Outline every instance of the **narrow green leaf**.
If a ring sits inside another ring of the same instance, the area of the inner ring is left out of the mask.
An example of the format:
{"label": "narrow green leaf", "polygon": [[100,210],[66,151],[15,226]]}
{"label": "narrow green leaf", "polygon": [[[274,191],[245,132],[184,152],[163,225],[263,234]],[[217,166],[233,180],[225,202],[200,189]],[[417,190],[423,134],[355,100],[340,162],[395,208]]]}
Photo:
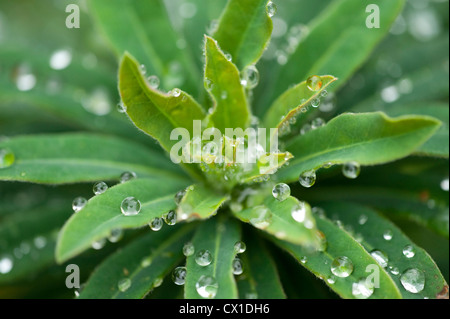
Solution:
{"label": "narrow green leaf", "polygon": [[[136,299],[145,297],[148,293],[158,285],[158,281],[163,280],[170,272],[183,258],[182,249],[184,243],[189,240],[192,233],[193,223],[176,229],[163,229],[157,232],[153,232],[149,229],[147,233],[116,252],[103,261],[91,275],[82,291],[79,298],[84,299]],[[129,282],[130,286],[125,289]],[[168,278],[165,280],[172,280]]]}
{"label": "narrow green leaf", "polygon": [[149,74],[155,74],[161,78],[163,87],[168,90],[175,86],[188,89],[192,93],[196,92],[198,87],[194,84],[200,79],[200,75],[192,60],[186,55],[186,51],[176,46],[179,36],[174,30],[169,19],[163,0],[146,1],[120,0],[111,0],[106,2],[99,0],[89,1],[90,8],[103,33],[109,41],[119,57],[125,52],[129,52],[145,65]]}
{"label": "narrow green leaf", "polygon": [[[238,297],[237,288],[232,270],[232,263],[235,257],[234,246],[236,242],[240,240],[240,224],[235,220],[222,215],[208,220],[202,223],[198,228],[192,240],[195,250],[195,254],[187,258],[186,266],[187,270],[185,285],[185,298],[190,299],[202,299],[196,288],[197,283],[202,276],[209,276],[214,278],[217,282],[218,288],[214,297],[216,299],[229,299]],[[207,250],[211,253],[212,259],[212,263],[206,266],[201,266],[196,263],[196,254],[202,250]]]}
{"label": "narrow green leaf", "polygon": [[[325,218],[317,218],[317,227],[323,232],[327,241],[327,246],[325,251],[321,252],[311,252],[299,246],[283,241],[272,239],[279,247],[287,251],[305,267],[309,270],[316,276],[321,279],[334,291],[343,298],[348,299],[356,298],[353,294],[353,284],[358,283],[361,279],[365,279],[375,271],[366,267],[374,265],[379,272],[379,288],[374,288],[374,291],[370,298],[379,299],[397,299],[402,298],[400,291],[395,282],[383,268],[379,266],[373,257],[347,232],[334,224],[329,220]],[[331,268],[332,262],[339,257],[347,257],[351,262],[353,266],[353,270],[349,276],[343,278],[333,275]],[[329,278],[334,279],[335,283],[330,283]]]}
{"label": "narrow green leaf", "polygon": [[217,193],[212,189],[201,185],[192,185],[187,188],[186,192],[177,208],[177,214],[180,220],[203,219],[207,219],[216,214],[221,205],[229,199],[229,196]]}
{"label": "narrow green leaf", "polygon": [[226,128],[240,128],[245,129],[249,123],[251,113],[247,101],[243,87],[240,82],[240,77],[239,72],[235,65],[225,57],[224,53],[220,49],[215,40],[205,35],[205,50],[206,58],[205,75],[205,87],[214,99],[214,110],[210,117],[211,121],[210,126],[213,126],[224,133]]}
{"label": "narrow green leaf", "polygon": [[288,152],[282,153],[268,153],[264,156],[259,159],[257,165],[250,171],[245,173],[245,178],[243,179],[243,183],[247,183],[258,182],[263,179],[268,175],[275,174],[277,171],[279,169],[285,165],[293,158],[292,154]]}
{"label": "narrow green leaf", "polygon": [[433,135],[441,124],[433,118],[417,116],[403,117],[392,119],[379,112],[375,113],[351,114],[343,114],[333,119],[325,126],[309,132],[305,135],[299,136],[287,144],[287,148],[295,157],[288,167],[279,172],[280,179],[287,181],[295,181],[301,173],[314,169],[318,169],[327,163],[338,164],[354,161],[362,165],[374,165],[396,160],[409,155],[413,152]]}
{"label": "narrow green leaf", "polygon": [[171,139],[171,134],[174,129],[181,128],[186,129],[192,138],[193,124],[193,120],[202,120],[205,115],[200,105],[190,96],[181,90],[178,96],[158,91],[149,86],[140,70],[138,62],[127,52],[123,57],[120,64],[119,75],[119,90],[123,101],[127,109],[127,113],[130,118],[137,127],[157,140],[166,151],[170,152],[171,148],[177,141]]}
{"label": "narrow green leaf", "polygon": [[[315,74],[332,74],[340,79],[340,85],[344,84],[354,72],[368,57],[374,48],[390,29],[391,25],[399,14],[405,2],[404,0],[383,1],[376,4],[379,9],[380,28],[367,28],[366,21],[371,21],[372,8],[368,8],[368,3],[349,0],[339,0],[331,3],[310,25],[310,32],[297,48],[281,71],[275,85],[274,96],[280,95],[291,83],[297,83],[301,80]],[[367,7],[370,11],[366,12]]]}
{"label": "narrow green leaf", "polygon": [[[283,201],[277,201],[271,194],[265,198],[263,205],[259,205],[239,211],[233,213],[235,217],[244,222],[249,223],[258,228],[280,239],[297,244],[316,249],[320,244],[314,219],[311,214],[311,207],[306,203],[300,203],[295,197],[290,197]],[[297,216],[298,222],[294,220],[292,215],[293,211],[297,212]]]}
{"label": "narrow green leaf", "polygon": [[0,169],[0,180],[33,182],[47,184],[60,184],[84,182],[92,182],[102,180],[118,180],[121,174],[126,171],[132,171],[141,177],[163,176],[176,179],[182,178],[179,170],[162,156],[145,148],[141,145],[125,140],[105,136],[79,133],[72,133],[68,134],[23,136],[6,139],[0,142],[0,148],[11,150],[15,157],[15,161],[11,166]]}
{"label": "narrow green leaf", "polygon": [[[105,193],[96,196],[90,199],[84,208],[71,216],[60,232],[56,249],[56,258],[59,264],[82,252],[91,246],[93,242],[100,240],[109,236],[111,231],[115,229],[137,228],[146,225],[156,217],[161,217],[171,210],[175,209],[174,194],[187,185],[185,183],[170,179],[139,179],[139,178],[118,185],[108,189]],[[141,207],[139,214],[132,216],[125,216],[121,211],[121,204],[124,199],[129,197],[133,197],[140,201]]]}
{"label": "narrow green leaf", "polygon": [[269,41],[272,31],[273,26],[271,18],[268,15],[266,7],[269,0],[230,0],[222,15],[217,29],[213,35],[223,50],[232,55],[234,61],[238,68],[242,70],[246,66],[257,63]]}
{"label": "narrow green leaf", "polygon": [[[408,299],[417,298],[423,299],[425,297],[433,299],[448,285],[435,263],[426,251],[416,245],[408,238],[393,223],[382,217],[376,212],[369,208],[356,204],[340,202],[329,202],[327,203],[321,203],[320,207],[324,209],[327,216],[341,221],[345,229],[351,229],[361,240],[360,242],[367,251],[371,253],[378,251],[382,252],[387,259],[386,264],[380,263],[380,265],[389,270],[390,275],[400,289],[403,297]],[[412,268],[420,270],[425,275],[425,285],[423,290],[417,293],[413,293],[405,289],[401,282],[401,275],[407,270]],[[413,247],[414,252],[414,256],[409,258],[404,255],[403,250],[408,246]],[[361,225],[361,216],[363,216],[364,223]]]}
{"label": "narrow green leaf", "polygon": [[237,284],[238,284],[239,296],[242,299],[247,299],[251,297],[261,299],[285,299],[286,297],[280,281],[277,269],[273,258],[262,241],[258,236],[249,236],[245,238],[245,243],[247,247],[246,252],[237,256],[243,261],[244,271],[242,276],[238,277]]}
{"label": "narrow green leaf", "polygon": [[302,108],[310,104],[313,99],[318,97],[329,85],[337,80],[337,78],[327,75],[320,76],[322,84],[319,90],[315,91],[310,90],[307,86],[307,82],[306,80],[287,90],[272,104],[265,115],[264,122],[266,128],[276,128],[280,129],[286,122],[289,126],[289,120],[296,117],[300,112]]}

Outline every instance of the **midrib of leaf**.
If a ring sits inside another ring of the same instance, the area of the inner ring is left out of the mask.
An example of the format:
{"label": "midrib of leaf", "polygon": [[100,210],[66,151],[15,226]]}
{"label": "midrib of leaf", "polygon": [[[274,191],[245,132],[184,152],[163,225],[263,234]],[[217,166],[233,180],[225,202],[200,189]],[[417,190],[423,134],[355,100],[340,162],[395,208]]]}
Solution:
{"label": "midrib of leaf", "polygon": [[371,139],[370,141],[364,141],[356,143],[353,143],[349,145],[340,147],[330,148],[327,149],[319,152],[316,152],[308,156],[304,157],[300,157],[298,161],[293,160],[291,165],[299,163],[304,162],[313,158],[318,157],[325,154],[343,150],[350,149],[354,147],[360,146],[368,144],[372,144],[376,141],[377,143],[384,140],[392,140],[392,137],[401,137],[401,136],[410,134],[410,132],[406,132],[387,137],[383,137]]}
{"label": "midrib of leaf", "polygon": [[218,234],[215,239],[215,248],[213,264],[213,277],[217,279],[216,277],[217,269],[217,265],[219,264],[218,260],[220,243],[222,237],[224,232],[222,232],[218,229],[220,224],[221,225],[224,223],[220,220],[216,226],[216,232],[218,232]]}
{"label": "midrib of leaf", "polygon": [[[170,239],[165,241],[154,250],[153,253],[146,257],[150,257],[157,256],[168,247],[174,243],[174,242],[187,233],[193,228],[193,224],[188,224],[176,233],[176,235],[170,237]],[[140,265],[132,272],[130,276],[126,277],[131,280],[136,276],[137,276],[140,271],[145,268]],[[122,292],[118,291],[113,295],[113,299],[117,298],[117,296],[121,294],[121,293]]]}

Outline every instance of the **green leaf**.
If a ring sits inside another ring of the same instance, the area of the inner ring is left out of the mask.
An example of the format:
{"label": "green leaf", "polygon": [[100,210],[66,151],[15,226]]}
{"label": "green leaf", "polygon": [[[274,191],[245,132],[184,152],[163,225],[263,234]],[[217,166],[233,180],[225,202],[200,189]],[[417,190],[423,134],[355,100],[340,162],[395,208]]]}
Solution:
{"label": "green leaf", "polygon": [[237,67],[242,70],[246,66],[257,63],[269,41],[272,32],[273,26],[271,18],[268,16],[266,6],[269,0],[230,0],[221,17],[218,27],[213,36],[218,42],[222,50],[232,55],[233,60]]}
{"label": "green leaf", "polygon": [[[327,216],[342,222],[345,229],[351,229],[351,233],[357,234],[363,240],[359,241],[368,252],[380,251],[387,257],[386,261],[387,265],[381,265],[388,269],[392,278],[400,289],[403,298],[418,298],[422,299],[425,297],[434,299],[444,288],[447,284],[440,271],[435,263],[426,251],[416,245],[408,238],[393,223],[382,217],[373,210],[363,206],[355,204],[339,202],[329,202],[327,203],[321,203],[320,207],[324,209]],[[400,280],[402,274],[407,270],[413,268],[420,270],[425,276],[425,286],[424,290],[418,293],[411,293],[404,288]],[[403,249],[409,245],[414,247],[415,256],[411,258],[407,258],[403,253]],[[392,238],[388,241],[383,237],[387,231]],[[360,224],[362,215],[366,220],[363,225]],[[391,269],[397,270],[399,273],[393,274]]]}
{"label": "green leaf", "polygon": [[155,0],[151,2],[127,0],[113,0],[106,2],[99,0],[94,0],[89,3],[92,12],[101,29],[119,57],[125,52],[129,52],[145,65],[149,74],[155,74],[161,78],[163,87],[169,89],[176,87],[185,88],[194,93],[198,90],[196,84],[200,77],[199,73],[192,60],[186,54],[185,50],[178,48],[176,44],[179,36],[173,29],[163,1]]}
{"label": "green leaf", "polygon": [[15,137],[0,142],[0,148],[10,149],[15,154],[15,162],[9,167],[0,170],[0,180],[33,182],[47,184],[60,184],[84,182],[92,182],[102,180],[118,180],[121,174],[126,171],[132,171],[141,177],[159,177],[163,176],[176,179],[183,178],[179,170],[162,156],[152,151],[146,149],[142,146],[133,142],[105,136],[79,133],[72,133],[68,134],[24,136]]}
{"label": "green leaf", "polygon": [[[174,200],[175,193],[186,186],[186,184],[176,180],[163,178],[141,179],[138,178],[115,186],[108,189],[105,193],[95,196],[89,200],[85,207],[78,212],[72,215],[60,232],[56,249],[56,258],[59,264],[82,252],[91,246],[93,242],[100,240],[109,236],[112,230],[117,229],[137,228],[146,225],[156,217],[162,217],[163,215],[176,207]],[[132,216],[126,216],[121,213],[121,204],[124,199],[129,197],[134,197],[140,201],[141,207],[139,214]]]}
{"label": "green leaf", "polygon": [[170,139],[172,130],[179,128],[183,128],[187,130],[192,137],[193,129],[193,120],[203,120],[205,115],[200,105],[190,96],[181,90],[179,96],[161,92],[150,87],[141,72],[138,63],[130,54],[126,53],[123,57],[120,64],[119,75],[119,90],[123,101],[127,109],[127,113],[130,118],[137,127],[157,140],[168,153],[177,141]]}
{"label": "green leaf", "polygon": [[[162,280],[183,258],[182,249],[184,243],[189,240],[192,233],[193,223],[182,228],[172,229],[163,229],[157,232],[153,232],[149,229],[147,233],[116,252],[103,261],[91,275],[82,291],[79,298],[84,299],[138,299],[143,298],[153,289],[158,285],[158,281]],[[131,284],[128,289],[119,290],[119,282],[123,283],[129,280]]]}
{"label": "green leaf", "polygon": [[245,129],[249,123],[251,113],[247,101],[244,90],[240,82],[240,77],[239,72],[235,65],[225,57],[224,53],[220,49],[215,40],[205,35],[205,52],[206,58],[205,75],[205,87],[213,98],[214,102],[214,110],[210,117],[212,123],[209,124],[224,133],[226,128],[238,128]]}
{"label": "green leaf", "polygon": [[252,234],[253,236],[244,237],[247,248],[246,252],[237,256],[242,260],[244,271],[237,281],[239,293],[239,297],[242,299],[247,299],[251,296],[254,296],[259,299],[285,299],[286,296],[279,278],[278,272],[273,258],[262,241],[256,234]]}
{"label": "green leaf", "polygon": [[[352,293],[352,285],[356,283],[372,274],[374,270],[366,271],[370,265],[378,265],[375,260],[349,233],[334,224],[329,220],[325,218],[317,218],[317,227],[323,232],[327,241],[327,245],[326,250],[319,252],[311,252],[297,245],[275,239],[272,239],[279,247],[287,251],[296,259],[301,262],[303,266],[309,270],[316,276],[321,279],[334,291],[341,297],[347,299],[355,298]],[[379,288],[375,288],[373,293],[370,298],[376,298],[397,299],[402,298],[401,292],[387,272],[379,266],[375,269],[379,270]],[[353,265],[353,270],[349,276],[344,278],[334,276],[331,270],[331,265],[334,259],[343,256],[349,258]],[[332,277],[336,280],[333,285],[327,280]]]}
{"label": "green leaf", "polygon": [[[311,214],[311,207],[306,203],[300,203],[295,197],[290,197],[283,201],[277,201],[271,194],[264,199],[263,205],[258,205],[239,211],[233,212],[235,217],[244,222],[249,223],[258,228],[280,239],[311,248],[318,248],[320,244],[314,219]],[[304,222],[296,222],[291,215],[293,210],[299,210],[299,219]]]}
{"label": "green leaf", "polygon": [[192,185],[187,188],[186,192],[177,208],[177,214],[181,220],[202,219],[207,219],[216,214],[218,209],[229,199],[229,196],[217,193],[212,189],[201,185]]}
{"label": "green leaf", "polygon": [[289,120],[296,117],[300,112],[302,108],[310,104],[312,100],[320,95],[329,85],[338,79],[334,77],[325,75],[320,77],[322,82],[321,88],[317,91],[311,91],[307,86],[307,82],[306,80],[287,90],[272,104],[265,115],[264,122],[266,128],[275,128],[279,129],[284,125],[289,125]]}
{"label": "green leaf", "polygon": [[274,96],[278,96],[282,92],[292,83],[296,83],[314,74],[332,74],[340,79],[340,85],[343,85],[361,64],[366,60],[377,44],[385,35],[400,12],[405,2],[404,0],[385,1],[376,3],[379,9],[380,28],[366,28],[366,20],[370,20],[370,12],[366,12],[368,3],[349,0],[339,0],[333,2],[317,17],[311,22],[309,34],[299,45],[279,74],[274,91]]}
{"label": "green leaf", "polygon": [[437,120],[427,117],[415,116],[403,117],[392,119],[380,112],[374,113],[352,114],[343,114],[333,119],[326,125],[296,138],[287,144],[287,148],[295,157],[288,167],[279,172],[280,180],[295,181],[302,172],[317,169],[328,163],[339,164],[354,161],[362,165],[374,165],[392,161],[405,157],[412,153],[435,133],[440,124]]}
{"label": "green leaf", "polygon": [[[197,229],[192,242],[195,248],[195,254],[187,258],[186,266],[187,270],[185,285],[185,298],[190,299],[197,299],[201,298],[196,288],[196,284],[202,276],[210,276],[216,279],[218,286],[217,292],[214,299],[229,299],[238,297],[237,288],[232,270],[232,262],[235,257],[234,246],[236,242],[240,240],[241,231],[240,224],[235,220],[221,215],[215,218],[212,218],[202,223]],[[212,256],[212,260],[211,264],[202,267],[195,262],[196,254],[202,250],[208,250]]]}
{"label": "green leaf", "polygon": [[256,166],[250,171],[245,173],[245,177],[241,183],[251,183],[260,181],[269,175],[275,174],[277,171],[279,169],[288,163],[293,157],[288,151],[283,153],[269,153],[259,158]]}

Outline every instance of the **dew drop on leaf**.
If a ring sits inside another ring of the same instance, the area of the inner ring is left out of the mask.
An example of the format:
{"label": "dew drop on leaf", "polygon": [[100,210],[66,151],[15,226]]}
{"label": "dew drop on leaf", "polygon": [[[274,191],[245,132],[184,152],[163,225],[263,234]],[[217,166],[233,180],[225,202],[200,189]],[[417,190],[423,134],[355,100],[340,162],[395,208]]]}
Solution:
{"label": "dew drop on leaf", "polygon": [[290,188],[287,184],[283,183],[278,183],[280,184],[277,184],[273,187],[272,192],[273,197],[279,201],[283,201],[290,197],[291,192]]}
{"label": "dew drop on leaf", "polygon": [[306,264],[308,260],[309,259],[305,256],[303,256],[300,258],[300,262],[303,264]]}
{"label": "dew drop on leaf", "polygon": [[103,193],[108,189],[108,185],[104,182],[96,182],[93,187],[93,191],[95,195],[99,195]]}
{"label": "dew drop on leaf", "polygon": [[310,170],[302,173],[299,177],[299,182],[303,187],[308,188],[312,187],[315,184],[316,180],[316,174],[315,170]]}
{"label": "dew drop on leaf", "polygon": [[370,254],[377,262],[381,267],[385,268],[388,266],[388,262],[389,260],[385,253],[379,250],[375,249],[376,250],[372,250]]}
{"label": "dew drop on leaf", "polygon": [[153,283],[153,287],[156,288],[161,286],[163,282],[164,278],[160,277],[159,277],[155,279]]}
{"label": "dew drop on leaf", "polygon": [[351,179],[355,179],[359,176],[360,172],[360,167],[359,163],[355,162],[351,162],[344,164],[342,168],[342,172],[345,177]]}
{"label": "dew drop on leaf", "polygon": [[341,256],[334,259],[331,265],[331,271],[334,275],[338,277],[343,278],[350,276],[353,271],[353,264],[351,260],[347,257],[345,256]]}
{"label": "dew drop on leaf", "polygon": [[393,234],[392,230],[386,230],[383,234],[383,238],[387,241],[388,241],[392,240],[393,236]]}
{"label": "dew drop on leaf", "polygon": [[311,91],[316,92],[320,90],[322,88],[323,82],[320,76],[314,75],[308,78],[306,82],[307,88]]}
{"label": "dew drop on leaf", "polygon": [[67,68],[70,64],[72,60],[72,55],[70,51],[65,49],[61,49],[54,52],[52,54],[50,58],[49,63],[50,67],[55,70],[61,70]]}
{"label": "dew drop on leaf", "polygon": [[185,281],[187,272],[186,267],[179,267],[175,268],[172,274],[172,279],[175,284],[180,286],[185,284]]}
{"label": "dew drop on leaf", "polygon": [[156,90],[159,86],[160,84],[160,80],[157,75],[152,75],[147,78],[147,81],[150,87]]}
{"label": "dew drop on leaf", "polygon": [[146,74],[147,70],[145,65],[143,64],[142,63],[139,67],[140,72],[144,75]]}
{"label": "dew drop on leaf", "polygon": [[112,229],[109,236],[108,235],[108,239],[111,243],[115,243],[121,240],[123,236],[123,230],[120,228],[115,228],[117,229]]}
{"label": "dew drop on leaf", "polygon": [[15,156],[13,152],[11,150],[7,149],[0,149],[0,169],[9,167],[14,164],[15,160]]}
{"label": "dew drop on leaf", "polygon": [[125,104],[121,101],[117,104],[117,111],[120,113],[125,113],[127,109]]}
{"label": "dew drop on leaf", "polygon": [[188,242],[184,244],[182,251],[183,251],[183,255],[187,257],[192,256],[195,252],[195,247],[192,242]]}
{"label": "dew drop on leaf", "polygon": [[243,272],[243,267],[242,262],[239,258],[235,258],[232,262],[232,267],[234,276],[235,275],[241,275]]}
{"label": "dew drop on leaf", "polygon": [[362,279],[357,282],[352,284],[352,295],[357,299],[366,299],[370,297],[374,292],[374,288],[372,284],[368,283],[366,279]]}
{"label": "dew drop on leaf", "polygon": [[311,102],[311,106],[315,108],[319,107],[321,102],[319,98],[314,98]]}
{"label": "dew drop on leaf", "polygon": [[321,127],[325,125],[325,120],[321,119],[323,118],[318,117],[313,120],[312,119],[311,126],[311,127],[313,130]]}
{"label": "dew drop on leaf", "polygon": [[219,286],[217,281],[214,277],[210,276],[202,275],[196,283],[196,288],[197,292],[201,297],[211,299],[215,297],[217,293]]}
{"label": "dew drop on leaf", "polygon": [[149,227],[154,231],[159,231],[163,226],[163,219],[158,217],[156,217],[149,223]]}
{"label": "dew drop on leaf", "polygon": [[262,205],[258,206],[254,206],[252,210],[252,214],[254,217],[250,219],[250,223],[255,227],[260,229],[264,229],[268,227],[270,224],[272,220],[272,214],[268,208],[265,206]]}
{"label": "dew drop on leaf", "polygon": [[277,8],[276,4],[271,1],[269,1],[266,6],[266,11],[269,17],[273,17],[277,12]]}
{"label": "dew drop on leaf", "polygon": [[181,94],[181,90],[177,88],[176,88],[171,91],[171,95],[174,97],[179,97]]}
{"label": "dew drop on leaf", "polygon": [[185,196],[186,192],[185,190],[180,190],[182,191],[177,192],[174,197],[174,202],[175,200],[176,205],[179,205],[184,196]]}
{"label": "dew drop on leaf", "polygon": [[207,250],[202,250],[198,251],[195,257],[195,262],[200,266],[204,267],[210,265],[212,262],[212,254]]}
{"label": "dew drop on leaf", "polygon": [[358,221],[359,224],[362,225],[366,224],[366,223],[368,220],[368,216],[363,214],[359,216]]}
{"label": "dew drop on leaf", "polygon": [[0,274],[6,274],[10,272],[13,268],[14,264],[13,259],[14,258],[4,255],[0,257]]}
{"label": "dew drop on leaf", "polygon": [[168,225],[171,226],[175,225],[177,221],[177,213],[173,210],[172,210],[167,213],[163,215],[164,222]]}
{"label": "dew drop on leaf", "polygon": [[406,245],[403,249],[403,254],[406,258],[410,259],[408,258],[413,258],[415,255],[415,250],[413,246],[411,245]]}
{"label": "dew drop on leaf", "polygon": [[127,216],[131,216],[136,215],[140,212],[141,208],[141,204],[139,200],[138,200],[134,197],[127,197],[122,201],[121,206],[121,211],[123,215]]}
{"label": "dew drop on leaf", "polygon": [[449,190],[449,178],[445,178],[445,179],[441,181],[440,186],[442,190],[448,192]]}
{"label": "dew drop on leaf", "polygon": [[391,274],[395,275],[399,275],[400,272],[398,267],[390,266],[388,268]]}
{"label": "dew drop on leaf", "polygon": [[106,238],[101,238],[103,239],[100,239],[96,241],[92,242],[91,246],[92,246],[93,249],[98,250],[102,249],[106,244]]}
{"label": "dew drop on leaf", "polygon": [[304,202],[298,202],[297,204],[292,207],[291,214],[292,218],[297,222],[302,223],[305,221],[306,213],[306,206]]}
{"label": "dew drop on leaf", "polygon": [[75,198],[72,203],[72,208],[75,213],[80,211],[86,204],[87,203],[87,199],[83,197],[80,196]]}
{"label": "dew drop on leaf", "polygon": [[258,85],[259,81],[259,72],[255,66],[251,65],[246,67],[243,71],[241,82],[242,85],[248,89],[252,89],[256,87]]}
{"label": "dew drop on leaf", "polygon": [[131,279],[127,278],[126,278],[119,280],[118,285],[118,287],[119,291],[124,292],[128,290],[131,286],[132,282],[131,283]]}
{"label": "dew drop on leaf", "polygon": [[425,274],[421,271],[415,268],[411,268],[402,273],[400,280],[402,284],[403,287],[409,292],[413,293],[417,293],[422,292],[425,286]]}
{"label": "dew drop on leaf", "polygon": [[236,254],[240,254],[245,252],[246,250],[246,245],[243,241],[239,241],[235,243],[234,247],[234,251]]}

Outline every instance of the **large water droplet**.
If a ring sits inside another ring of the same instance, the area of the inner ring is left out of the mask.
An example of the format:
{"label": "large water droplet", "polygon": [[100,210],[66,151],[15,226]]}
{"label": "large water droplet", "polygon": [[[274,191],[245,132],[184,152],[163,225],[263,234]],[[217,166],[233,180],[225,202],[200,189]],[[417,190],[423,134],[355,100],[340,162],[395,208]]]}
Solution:
{"label": "large water droplet", "polygon": [[378,264],[384,268],[386,268],[388,265],[388,256],[387,258],[386,254],[379,250],[374,250],[369,254],[376,260]]}
{"label": "large water droplet", "polygon": [[181,94],[181,90],[177,88],[176,88],[171,91],[171,95],[174,97],[179,97]]}
{"label": "large water droplet", "polygon": [[287,184],[283,183],[279,183],[273,187],[272,192],[273,197],[279,201],[283,201],[290,197],[291,192],[290,188]]}
{"label": "large water droplet", "polygon": [[129,171],[122,173],[120,177],[120,183],[124,183],[131,180],[136,178],[137,177],[136,173]]}
{"label": "large water droplet", "polygon": [[160,80],[157,75],[152,75],[147,78],[147,81],[150,87],[156,90],[159,86],[160,84]]}
{"label": "large water droplet", "polygon": [[195,252],[195,247],[192,242],[188,242],[184,244],[183,249],[183,255],[187,257],[192,256]]}
{"label": "large water droplet", "polygon": [[103,193],[108,189],[108,185],[104,182],[96,182],[93,187],[93,191],[95,195],[99,195]]}
{"label": "large water droplet", "polygon": [[195,260],[198,265],[204,267],[210,265],[212,262],[212,254],[207,250],[202,250],[198,251],[195,257]]}
{"label": "large water droplet", "polygon": [[415,268],[411,268],[413,269],[409,269],[402,273],[400,280],[404,288],[409,292],[413,293],[417,293],[422,292],[425,286],[425,276],[423,272]]}
{"label": "large water droplet", "polygon": [[342,168],[342,172],[345,177],[351,179],[355,179],[359,176],[360,172],[360,167],[359,163],[355,162],[351,162],[344,164]]}
{"label": "large water droplet", "polygon": [[243,267],[242,262],[239,258],[235,258],[232,263],[233,274],[236,275],[241,275],[243,272]]}
{"label": "large water droplet", "polygon": [[131,283],[131,279],[127,278],[126,278],[119,280],[118,285],[118,287],[119,291],[124,292],[128,290],[131,286],[132,282]]}
{"label": "large water droplet", "polygon": [[299,177],[299,182],[303,187],[308,188],[312,187],[315,184],[316,180],[316,174],[315,170],[310,170],[302,173]]}
{"label": "large water droplet", "polygon": [[175,284],[180,286],[185,284],[185,281],[187,272],[186,267],[179,267],[175,268],[172,274],[172,279]]}
{"label": "large water droplet", "polygon": [[306,84],[309,90],[316,92],[320,90],[322,88],[323,82],[320,76],[314,75],[312,76],[311,76],[307,79]]}
{"label": "large water droplet", "polygon": [[413,258],[415,255],[415,250],[413,246],[411,245],[406,245],[403,250],[403,255],[408,258]]}
{"label": "large water droplet", "polygon": [[319,98],[315,98],[311,100],[311,106],[315,108],[319,107],[321,102]]}
{"label": "large water droplet", "polygon": [[164,222],[168,225],[171,226],[175,225],[177,221],[177,213],[173,210],[172,210],[167,213],[163,215]]}
{"label": "large water droplet", "polygon": [[266,6],[266,11],[269,17],[273,17],[277,12],[277,8],[276,4],[271,1],[269,1]]}
{"label": "large water droplet", "polygon": [[149,223],[149,227],[154,231],[159,231],[163,226],[163,219],[158,217],[156,217]]}
{"label": "large water droplet", "polygon": [[219,286],[217,281],[214,277],[202,275],[199,279],[196,284],[196,289],[198,293],[201,297],[211,299],[215,297],[217,293]]}
{"label": "large water droplet", "polygon": [[246,244],[244,242],[240,241],[239,241],[235,243],[234,247],[234,251],[236,254],[240,254],[245,252],[246,250]]}
{"label": "large water droplet", "polygon": [[373,285],[369,283],[366,279],[362,279],[358,282],[352,284],[352,294],[355,298],[360,299],[366,299],[373,295],[374,289]]}
{"label": "large water droplet", "polygon": [[353,271],[353,264],[351,260],[347,257],[345,256],[341,256],[334,259],[331,265],[331,272],[336,276],[342,278],[348,277]]}
{"label": "large water droplet", "polygon": [[0,149],[0,169],[10,167],[15,161],[15,156],[13,152],[7,149]]}
{"label": "large water droplet", "polygon": [[243,71],[241,82],[241,84],[245,87],[249,89],[253,89],[254,88],[258,85],[259,81],[259,72],[255,66],[253,65],[249,65],[251,66],[246,67]]}
{"label": "large water droplet", "polygon": [[254,217],[250,219],[250,223],[257,228],[261,229],[265,229],[266,228],[270,225],[272,218],[272,214],[269,209],[265,206],[261,205],[262,206],[257,206],[252,209]]}
{"label": "large water droplet", "polygon": [[0,274],[5,274],[9,273],[12,269],[14,264],[12,258],[8,256],[3,256],[1,257],[0,258]]}
{"label": "large water droplet", "polygon": [[176,205],[179,205],[181,201],[185,195],[186,194],[186,190],[180,190],[182,191],[177,192],[174,197],[174,202],[175,200]]}
{"label": "large water droplet", "polygon": [[134,197],[127,197],[122,201],[121,206],[121,211],[123,215],[127,216],[131,216],[136,215],[140,212],[141,208],[141,204],[139,200],[138,200]]}
{"label": "large water droplet", "polygon": [[87,199],[83,197],[77,197],[73,200],[72,204],[72,208],[75,213],[80,211],[86,204],[87,203]]}
{"label": "large water droplet", "polygon": [[56,51],[51,55],[49,63],[51,68],[55,70],[61,70],[67,68],[70,64],[72,60],[72,55],[70,51],[65,49],[61,49],[63,50],[58,50]]}

